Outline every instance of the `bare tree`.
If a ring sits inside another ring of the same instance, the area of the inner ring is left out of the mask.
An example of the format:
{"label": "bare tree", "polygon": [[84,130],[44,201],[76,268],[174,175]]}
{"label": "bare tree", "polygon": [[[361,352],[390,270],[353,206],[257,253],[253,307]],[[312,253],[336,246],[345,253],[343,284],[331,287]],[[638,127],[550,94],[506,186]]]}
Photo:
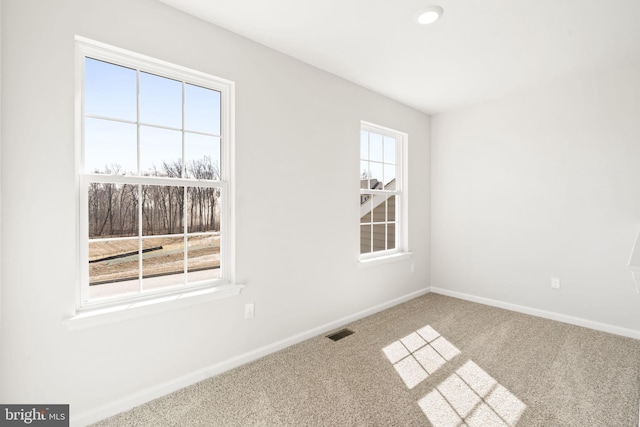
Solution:
{"label": "bare tree", "polygon": [[[219,231],[218,208],[220,188],[191,186],[187,187],[185,201],[185,188],[180,186],[168,186],[104,183],[90,183],[88,187],[89,233],[91,238],[137,235],[139,226],[138,213],[142,211],[142,235],[174,234],[183,232],[185,214],[188,213],[188,232]],[[220,171],[218,163],[206,156],[190,162],[183,167],[181,160],[165,161],[158,168],[154,167],[146,175],[173,178],[183,177],[201,180],[220,180]],[[104,174],[122,174],[120,165],[105,166]]]}

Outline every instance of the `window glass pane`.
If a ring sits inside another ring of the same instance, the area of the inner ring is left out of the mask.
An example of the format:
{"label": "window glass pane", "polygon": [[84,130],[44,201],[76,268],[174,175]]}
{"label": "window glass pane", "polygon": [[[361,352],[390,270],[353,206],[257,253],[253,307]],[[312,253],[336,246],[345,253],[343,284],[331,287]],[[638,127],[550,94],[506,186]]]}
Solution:
{"label": "window glass pane", "polygon": [[185,284],[184,263],[185,252],[184,249],[184,235],[179,236],[158,238],[142,238],[143,250],[142,270],[143,276],[142,286],[144,290],[154,289]]}
{"label": "window glass pane", "polygon": [[135,174],[137,170],[137,132],[136,125],[93,118],[85,118],[85,172],[90,173],[121,174]]}
{"label": "window glass pane", "polygon": [[371,225],[361,225],[360,227],[361,231],[360,236],[360,254],[367,253],[371,253]]}
{"label": "window glass pane", "polygon": [[361,214],[360,223],[370,223],[372,220],[371,210],[372,208],[372,195],[368,194],[363,194],[360,196],[361,204]]}
{"label": "window glass pane", "polygon": [[144,123],[176,128],[182,129],[182,83],[178,81],[143,72],[140,72],[140,121]]}
{"label": "window glass pane", "polygon": [[394,249],[396,248],[395,241],[395,235],[396,225],[392,223],[391,224],[387,224],[387,249]]}
{"label": "window glass pane", "polygon": [[185,133],[185,157],[186,177],[198,179],[217,180],[221,179],[220,172],[220,138],[201,135],[197,134]]}
{"label": "window glass pane", "polygon": [[185,84],[185,129],[195,131],[213,134],[220,135],[220,92],[213,90],[189,84]]}
{"label": "window glass pane", "polygon": [[[361,161],[360,164],[360,174],[361,180],[368,180],[368,179],[370,175],[369,167],[369,163],[366,161]],[[365,183],[363,188],[368,188],[368,184]]]}
{"label": "window glass pane", "polygon": [[396,142],[395,138],[387,137],[385,136],[383,140],[384,148],[384,162],[394,164],[396,163]]}
{"label": "window glass pane", "polygon": [[169,130],[145,126],[140,126],[140,165],[141,175],[146,175],[170,177],[182,177],[182,133],[178,131]]}
{"label": "window glass pane", "polygon": [[138,235],[138,185],[103,183],[90,183],[88,187],[88,198],[89,238],[121,237],[134,236]]}
{"label": "window glass pane", "polygon": [[187,190],[188,197],[187,202],[187,227],[189,233],[204,232],[220,232],[220,189],[216,188],[198,187],[189,187]]}
{"label": "window glass pane", "polygon": [[[138,291],[139,264],[138,249],[138,238],[115,240],[110,240],[95,242],[89,242],[89,282],[91,286],[90,293],[94,296],[108,296],[109,292],[124,293]],[[117,286],[106,286],[110,284],[117,284]]]}
{"label": "window glass pane", "polygon": [[368,132],[364,131],[361,131],[360,147],[361,149],[360,154],[360,158],[364,160],[368,160],[369,156],[368,139]]}
{"label": "window glass pane", "polygon": [[370,133],[369,138],[370,160],[374,161],[383,162],[383,152],[382,135],[374,133]]}
{"label": "window glass pane", "polygon": [[374,207],[373,212],[373,222],[384,222],[386,218],[386,211],[385,196],[383,195],[377,194],[372,196],[372,202]]}
{"label": "window glass pane", "polygon": [[163,186],[149,185],[143,185],[141,198],[142,202],[142,236],[175,234],[184,232],[184,187]]}
{"label": "window glass pane", "polygon": [[102,116],[132,121],[136,121],[136,92],[136,70],[85,57],[85,114]]}
{"label": "window glass pane", "polygon": [[386,235],[385,224],[373,224],[373,251],[378,251],[386,249]]}
{"label": "window glass pane", "polygon": [[187,250],[188,256],[188,278],[189,282],[195,282],[221,278],[220,265],[220,238],[219,233],[194,236],[188,236],[188,246]]}
{"label": "window glass pane", "polygon": [[387,221],[388,221],[392,222],[396,220],[396,197],[394,196],[390,196],[392,197],[389,197],[386,203],[387,203]]}
{"label": "window glass pane", "polygon": [[[382,163],[380,163],[370,162],[369,168],[370,174],[370,178],[371,180],[375,180],[378,182],[382,182],[383,176],[383,167]],[[371,185],[372,190],[373,188],[380,189],[379,187],[375,186],[376,182],[372,182]]]}
{"label": "window glass pane", "polygon": [[396,171],[396,167],[393,165],[384,164],[384,188],[388,190],[395,190],[396,186],[395,187]]}

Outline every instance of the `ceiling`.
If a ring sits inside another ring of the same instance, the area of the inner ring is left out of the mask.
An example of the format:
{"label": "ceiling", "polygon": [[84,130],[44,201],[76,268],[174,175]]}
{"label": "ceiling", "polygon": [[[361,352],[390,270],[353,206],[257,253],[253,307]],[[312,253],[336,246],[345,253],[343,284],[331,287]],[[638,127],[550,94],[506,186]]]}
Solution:
{"label": "ceiling", "polygon": [[[159,0],[172,6],[427,113],[437,113],[485,101],[558,79],[640,63],[640,0],[323,0],[319,1],[297,0]],[[423,27],[416,22],[418,11],[433,3],[443,7],[444,13],[436,23]]]}

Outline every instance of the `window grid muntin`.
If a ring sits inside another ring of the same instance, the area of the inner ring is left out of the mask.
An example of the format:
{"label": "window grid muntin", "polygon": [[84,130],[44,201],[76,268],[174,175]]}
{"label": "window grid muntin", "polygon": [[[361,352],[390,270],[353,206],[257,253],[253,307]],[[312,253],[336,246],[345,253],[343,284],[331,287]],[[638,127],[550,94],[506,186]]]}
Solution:
{"label": "window grid muntin", "polygon": [[[399,169],[399,161],[401,137],[387,132],[383,132],[363,126],[361,130],[361,142],[360,159],[361,169],[363,164],[366,164],[365,172],[361,171],[361,175],[368,174],[367,181],[378,178],[371,175],[372,165],[381,170],[379,181],[382,185],[383,191],[386,185],[390,184],[394,180],[398,181]],[[372,134],[380,137],[380,160],[372,160],[371,138]],[[393,139],[394,147],[394,160],[386,159],[385,139]],[[387,182],[387,169],[385,166],[394,168],[395,172],[392,179]],[[363,157],[362,140],[363,134],[366,134],[367,139],[366,144],[366,151],[367,155]],[[368,185],[369,189],[371,189],[371,185]]]}
{"label": "window grid muntin", "polygon": [[[146,127],[181,132],[181,178],[185,177],[186,169],[185,152],[186,134],[195,134],[221,139],[220,150],[222,152],[223,140],[223,110],[222,106],[223,98],[223,93],[221,89],[193,83],[184,79],[180,80],[174,77],[165,77],[156,72],[150,72],[141,67],[137,68],[127,66],[119,64],[114,61],[104,61],[97,56],[85,55],[85,59],[91,59],[105,62],[113,66],[127,68],[136,72],[136,121],[107,116],[91,114],[85,114],[83,109],[83,122],[87,118],[117,122],[129,124],[137,126],[137,147],[136,145],[137,156],[136,161],[137,169],[134,175],[139,176],[144,176],[141,167],[141,128]],[[141,73],[151,74],[158,77],[173,80],[181,84],[181,127],[166,126],[161,124],[145,122],[141,121],[141,86],[140,77]],[[185,126],[186,122],[186,85],[189,84],[214,91],[219,93],[220,103],[219,109],[220,134],[209,133],[190,129]],[[81,173],[88,173],[85,169],[86,149],[84,141],[85,132],[83,130],[82,157]],[[219,164],[220,174],[224,172],[223,164]],[[220,151],[219,158],[224,157]]]}
{"label": "window grid muntin", "polygon": [[[228,148],[232,128],[227,129],[230,124],[230,108],[234,107],[230,94],[233,83],[213,76],[163,61],[145,57],[117,48],[104,45],[100,43],[87,41],[77,41],[79,60],[77,66],[77,71],[81,78],[78,82],[80,87],[78,93],[82,94],[80,105],[82,123],[85,117],[106,119],[125,123],[155,126],[151,124],[95,115],[84,115],[84,62],[86,57],[109,63],[114,65],[158,75],[168,78],[182,81],[189,84],[218,92],[220,96],[220,135],[205,133],[193,130],[185,129],[185,132],[210,136],[221,138],[220,155],[220,172],[222,181],[228,181],[230,177]],[[84,123],[79,130],[78,138],[82,140],[78,159],[81,173],[85,172],[85,164]],[[170,130],[183,130],[173,128],[169,127]]]}
{"label": "window grid muntin", "polygon": [[[199,187],[220,187],[220,220],[222,224],[220,232],[220,267],[231,274],[226,280],[233,281],[232,272],[229,268],[229,239],[233,231],[231,224],[231,197],[229,180],[231,176],[231,155],[233,112],[234,105],[233,98],[234,83],[196,71],[79,37],[76,37],[77,56],[76,67],[78,78],[76,82],[76,103],[80,118],[76,133],[78,142],[77,161],[79,176],[79,206],[87,208],[87,190],[90,177],[93,182],[163,184],[164,178],[129,175],[125,177],[114,175],[84,173],[85,161],[84,123],[85,117],[92,117],[108,120],[112,120],[139,125],[150,125],[141,121],[134,122],[95,115],[84,115],[84,92],[85,64],[86,58],[91,58],[127,68],[137,69],[137,75],[142,71],[183,81],[183,91],[185,83],[212,90],[218,92],[217,106],[220,122],[220,134],[213,134],[196,130],[182,129],[183,133],[201,134],[219,138],[219,181],[206,181],[183,178],[175,178],[175,182],[165,182],[164,185],[191,185],[195,182]],[[129,295],[119,295],[99,300],[88,301],[88,271],[86,261],[88,257],[88,212],[81,213],[87,209],[81,208],[79,227],[81,264],[78,291],[77,308],[92,305],[106,306],[123,301],[132,301],[145,300],[156,294],[171,294],[171,290],[147,291],[143,294]],[[222,282],[223,276],[218,280],[193,283],[189,283],[189,290],[194,291],[209,288],[216,283]],[[136,93],[137,103],[140,99]],[[140,158],[138,153],[136,161]],[[139,165],[136,172],[140,171]]]}
{"label": "window grid muntin", "polygon": [[[87,244],[138,240],[138,293],[149,292],[143,289],[144,279],[144,269],[143,244],[144,240],[166,238],[174,238],[182,235],[184,247],[183,265],[184,283],[169,285],[167,289],[179,286],[189,286],[188,277],[188,241],[190,237],[219,235],[221,249],[222,249],[222,233],[224,217],[220,215],[218,227],[219,231],[190,232],[188,223],[189,217],[187,213],[189,200],[188,193],[189,188],[209,188],[216,189],[221,193],[217,196],[218,204],[224,206],[224,201],[226,197],[225,191],[227,186],[223,183],[213,181],[209,182],[195,182],[191,180],[169,178],[161,180],[161,184],[156,182],[149,184],[142,183],[130,184],[125,176],[119,175],[117,181],[131,185],[136,185],[138,194],[137,235],[133,236],[106,237],[94,238],[87,237]],[[165,234],[144,234],[143,214],[142,189],[145,184],[160,187],[182,187],[183,194],[182,201],[182,208],[183,212],[180,232]],[[84,176],[87,184],[95,183],[113,183],[108,179],[114,176],[100,174]],[[221,250],[219,267],[220,275],[219,279],[223,279],[224,275],[223,264],[223,254]],[[148,181],[143,177],[138,177],[140,181]],[[83,185],[88,191],[89,185]],[[91,280],[87,280],[88,285]]]}
{"label": "window grid muntin", "polygon": [[[361,210],[360,228],[369,227],[369,251],[362,251],[362,235],[361,244],[360,258],[372,258],[403,251],[404,245],[402,238],[404,233],[402,215],[403,198],[402,183],[403,172],[402,168],[404,160],[403,151],[404,136],[402,133],[362,122],[360,137],[360,169],[364,163],[371,164],[371,133],[380,135],[383,142],[382,151],[382,160],[378,163],[382,165],[386,164],[395,166],[395,190],[362,188],[360,189],[361,207],[363,198],[371,200],[377,195],[386,197],[380,204],[385,204],[384,213],[385,221],[374,221],[375,206],[369,210],[369,222],[362,222],[363,215]],[[384,243],[384,249],[374,250],[374,225],[381,225],[385,224]],[[391,138],[395,141],[395,162],[385,162],[384,137]],[[389,222],[388,211],[388,200],[394,196],[395,202],[395,220]],[[394,227],[394,241],[392,249],[390,245],[388,231],[390,225]],[[366,149],[362,147],[363,143],[362,138],[366,133]],[[382,186],[386,180],[383,167]],[[370,181],[372,177],[367,177],[368,187],[371,187]],[[366,151],[368,158],[363,158]],[[360,174],[362,180],[363,176],[361,169]]]}
{"label": "window grid muntin", "polygon": [[[368,252],[362,252],[361,255],[370,254],[378,254],[389,251],[395,251],[400,250],[399,242],[400,236],[400,223],[398,215],[400,209],[402,198],[401,192],[397,191],[389,192],[384,191],[368,192],[365,190],[361,190],[361,195],[367,195],[372,196],[376,194],[388,197],[382,202],[378,206],[388,203],[390,198],[394,196],[395,214],[395,220],[389,220],[388,205],[384,208],[384,220],[379,221],[375,221],[375,208],[369,211],[369,221],[365,222],[360,221],[360,226],[370,226],[370,248]],[[385,225],[385,235],[384,239],[385,243],[385,249],[374,250],[374,225]],[[389,225],[395,225],[394,236],[394,247],[389,248],[388,236],[387,231]]]}

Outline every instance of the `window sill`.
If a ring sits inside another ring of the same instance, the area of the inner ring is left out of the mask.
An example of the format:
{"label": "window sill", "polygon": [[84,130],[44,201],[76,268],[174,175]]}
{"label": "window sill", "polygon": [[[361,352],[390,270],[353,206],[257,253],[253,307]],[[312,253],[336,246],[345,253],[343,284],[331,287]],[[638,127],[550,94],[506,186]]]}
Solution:
{"label": "window sill", "polygon": [[239,295],[244,285],[238,284],[234,285],[226,285],[186,292],[180,294],[165,296],[108,307],[87,308],[76,312],[74,316],[67,318],[64,322],[70,330],[80,330],[143,316],[164,311],[171,309],[182,308],[211,301]]}
{"label": "window sill", "polygon": [[396,253],[378,256],[378,257],[363,258],[359,259],[359,266],[362,268],[370,267],[409,259],[413,256],[413,252],[399,252],[401,253]]}

